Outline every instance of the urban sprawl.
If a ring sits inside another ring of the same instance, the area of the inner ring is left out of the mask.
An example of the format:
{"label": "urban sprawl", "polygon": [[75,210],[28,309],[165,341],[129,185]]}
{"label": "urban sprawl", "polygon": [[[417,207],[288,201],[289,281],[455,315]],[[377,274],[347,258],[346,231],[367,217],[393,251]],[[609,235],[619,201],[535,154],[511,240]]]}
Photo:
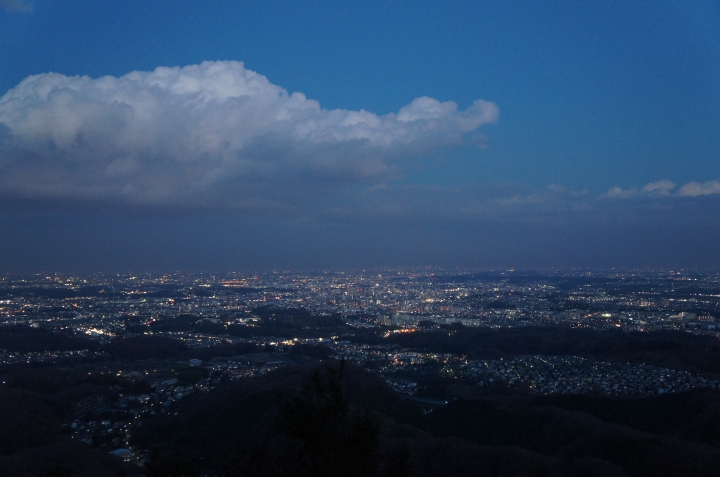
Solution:
{"label": "urban sprawl", "polygon": [[[297,361],[292,349],[301,346],[323,347],[331,358],[342,358],[381,376],[394,390],[412,399],[422,400],[418,380],[429,373],[473,383],[479,388],[503,384],[524,387],[530,394],[597,393],[608,395],[653,395],[685,391],[700,387],[720,389],[720,382],[688,372],[638,363],[607,362],[571,355],[528,355],[479,359],[464,355],[401,347],[390,342],[398,333],[452,333],[460,327],[496,328],[557,326],[642,332],[672,330],[720,337],[715,321],[720,314],[720,275],[682,271],[594,272],[524,272],[507,270],[472,274],[431,270],[375,270],[349,273],[329,272],[311,273],[118,275],[70,276],[56,274],[0,277],[0,324],[62,331],[106,345],[117,339],[140,334],[172,337],[198,353],[197,357],[182,360],[150,359],[127,362],[108,359],[102,347],[93,349],[26,351],[0,348],[0,365],[5,369],[25,365],[74,365],[92,374],[109,375],[126,380],[144,380],[150,386],[135,393],[117,391],[113,398],[92,398],[77,403],[73,421],[65,424],[73,437],[93,446],[105,446],[129,460],[146,459],[145,451],[132,446],[133,430],[154,415],[178,413],[177,403],[189,394],[211,392],[224,380],[250,379],[271,373]],[[254,352],[203,359],[201,351],[210,347],[254,345]],[[282,322],[274,336],[264,324]],[[377,340],[363,341],[364,333],[373,333]],[[197,374],[187,373],[189,368],[203,370]]]}

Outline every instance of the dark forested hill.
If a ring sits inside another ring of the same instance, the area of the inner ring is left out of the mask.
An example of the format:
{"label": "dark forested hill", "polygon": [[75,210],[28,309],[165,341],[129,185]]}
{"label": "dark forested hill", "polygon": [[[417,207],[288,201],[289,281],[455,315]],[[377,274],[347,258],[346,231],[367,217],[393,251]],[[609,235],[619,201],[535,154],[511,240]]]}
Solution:
{"label": "dark forested hill", "polygon": [[92,350],[98,348],[97,342],[81,336],[76,336],[61,332],[20,325],[0,326],[0,349],[5,349],[14,352],[24,353],[31,352],[56,351],[77,350],[88,349]]}
{"label": "dark forested hill", "polygon": [[404,347],[437,352],[462,354],[470,358],[496,358],[523,355],[572,355],[611,361],[643,363],[701,373],[714,377],[720,377],[720,341],[713,337],[674,331],[639,332],[607,331],[566,327],[522,327],[497,329],[454,326],[437,332],[399,333],[386,338],[369,332],[351,337],[357,341],[378,343],[393,343]]}
{"label": "dark forested hill", "polygon": [[331,367],[286,369],[271,379],[233,383],[209,395],[197,396],[184,402],[179,416],[156,419],[143,428],[137,442],[153,447],[153,462],[148,467],[151,475],[172,475],[180,469],[192,469],[197,474],[211,469],[222,475],[338,475],[471,476],[483,468],[483,475],[532,476],[538,475],[561,476],[579,475],[640,476],[715,475],[720,462],[718,419],[720,415],[720,394],[708,391],[650,398],[490,396],[482,400],[455,401],[424,415],[415,403],[391,392],[379,379],[351,366],[342,371],[337,363]]}

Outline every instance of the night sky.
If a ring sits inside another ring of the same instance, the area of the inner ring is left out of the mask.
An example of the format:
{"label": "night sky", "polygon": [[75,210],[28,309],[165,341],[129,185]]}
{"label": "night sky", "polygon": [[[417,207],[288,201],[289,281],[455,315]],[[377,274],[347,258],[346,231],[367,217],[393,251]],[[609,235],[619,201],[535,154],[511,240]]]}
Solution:
{"label": "night sky", "polygon": [[0,273],[34,272],[294,270],[349,269],[403,266],[436,266],[451,269],[520,268],[720,268],[720,5],[715,1],[558,2],[504,1],[211,1],[0,0]]}

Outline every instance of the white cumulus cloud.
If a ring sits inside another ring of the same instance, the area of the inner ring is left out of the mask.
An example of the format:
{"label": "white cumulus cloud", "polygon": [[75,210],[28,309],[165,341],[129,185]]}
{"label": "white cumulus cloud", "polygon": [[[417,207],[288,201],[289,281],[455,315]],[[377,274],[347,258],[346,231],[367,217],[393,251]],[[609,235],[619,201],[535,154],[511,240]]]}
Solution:
{"label": "white cumulus cloud", "polygon": [[93,78],[49,73],[28,77],[0,98],[0,195],[70,199],[98,199],[143,204],[218,205],[244,207],[266,207],[309,192],[301,187],[381,178],[393,173],[409,158],[443,148],[476,142],[479,126],[496,120],[499,111],[494,103],[478,100],[463,111],[453,102],[443,102],[427,97],[416,98],[396,114],[379,115],[363,110],[324,110],[319,103],[298,92],[292,94],[236,61],[220,61],[182,67],[162,67],[150,72],[137,71],[118,77]]}

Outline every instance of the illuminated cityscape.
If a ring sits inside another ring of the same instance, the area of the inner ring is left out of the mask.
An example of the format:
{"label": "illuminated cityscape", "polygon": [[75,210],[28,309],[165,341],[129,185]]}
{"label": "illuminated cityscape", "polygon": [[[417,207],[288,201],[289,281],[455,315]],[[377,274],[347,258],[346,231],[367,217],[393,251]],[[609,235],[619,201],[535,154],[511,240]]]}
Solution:
{"label": "illuminated cityscape", "polygon": [[[525,330],[542,335],[542,329],[589,330],[605,333],[642,333],[677,332],[719,339],[716,319],[720,314],[720,275],[680,271],[590,272],[542,272],[496,271],[462,274],[434,270],[389,270],[346,272],[240,274],[98,275],[84,277],[57,275],[5,276],[0,281],[0,330],[11,330],[0,351],[4,385],[11,385],[17,366],[68,367],[101,381],[113,378],[109,395],[85,397],[73,403],[72,419],[62,425],[73,438],[93,448],[118,448],[120,457],[133,462],[146,462],[151,452],[133,441],[134,431],[148,418],[178,415],[180,402],[189,395],[212,393],[221,383],[259,378],[299,364],[308,349],[321,349],[327,358],[342,359],[381,377],[393,391],[419,403],[441,405],[503,386],[536,395],[591,394],[610,396],[654,396],[700,389],[720,389],[720,381],[710,373],[610,357],[572,355],[549,348],[543,353],[497,349],[484,351],[442,352],[425,341],[415,344],[409,338],[427,336],[439,343],[442,335],[454,340],[456,333]],[[115,344],[159,337],[177,343],[178,347],[157,353],[119,348]],[[428,384],[438,378],[463,383],[462,388],[435,393]],[[59,349],[39,348],[37,340],[63,335]],[[51,333],[43,338],[27,336],[23,330]],[[566,341],[554,347],[573,349]]]}

